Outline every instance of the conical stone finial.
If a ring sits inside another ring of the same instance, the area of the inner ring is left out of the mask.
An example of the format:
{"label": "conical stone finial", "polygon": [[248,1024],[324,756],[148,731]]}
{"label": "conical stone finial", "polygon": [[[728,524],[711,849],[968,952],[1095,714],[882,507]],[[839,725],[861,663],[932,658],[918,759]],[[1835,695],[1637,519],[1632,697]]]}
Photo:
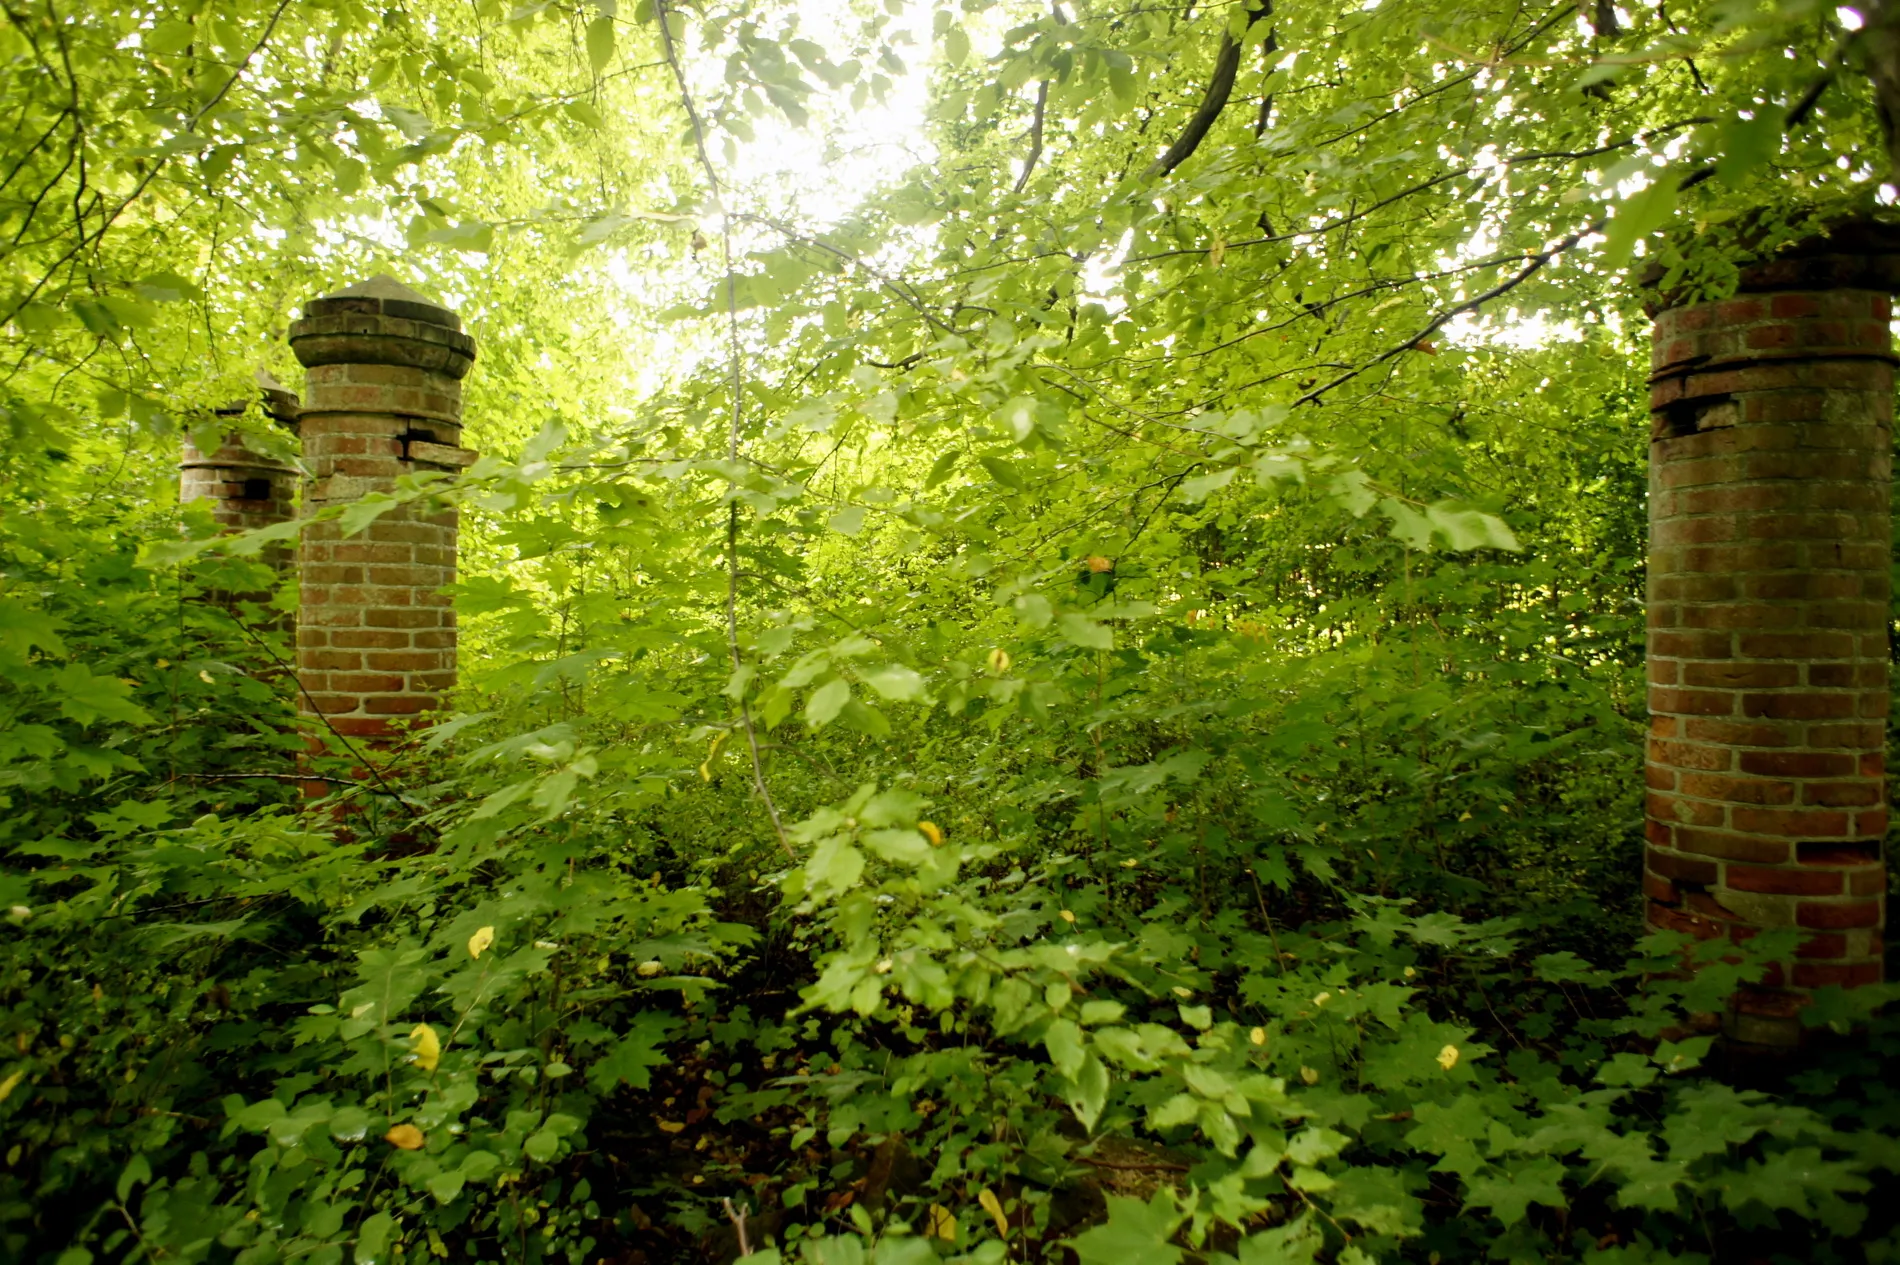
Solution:
{"label": "conical stone finial", "polygon": [[356,297],[398,301],[440,308],[441,305],[398,281],[387,273],[378,273],[325,297],[332,298]]}

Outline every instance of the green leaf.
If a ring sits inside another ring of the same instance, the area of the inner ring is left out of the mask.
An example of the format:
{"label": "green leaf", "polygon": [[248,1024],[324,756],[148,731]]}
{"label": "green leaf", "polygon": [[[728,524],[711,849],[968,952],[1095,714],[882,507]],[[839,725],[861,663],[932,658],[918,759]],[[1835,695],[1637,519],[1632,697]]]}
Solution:
{"label": "green leaf", "polygon": [[895,701],[912,701],[922,696],[925,686],[924,678],[914,670],[902,664],[888,664],[861,672],[859,677],[881,697]]}
{"label": "green leaf", "polygon": [[1086,1053],[1085,1039],[1081,1029],[1074,1021],[1064,1018],[1057,1018],[1051,1022],[1044,1035],[1044,1044],[1056,1069],[1066,1076],[1072,1075],[1080,1069]]}
{"label": "green leaf", "polygon": [[1092,1131],[1100,1117],[1105,1106],[1110,1084],[1109,1072],[1103,1061],[1092,1052],[1085,1055],[1081,1064],[1069,1078],[1064,1095],[1078,1122],[1085,1131]]}
{"label": "green leaf", "polygon": [[153,1176],[153,1172],[147,1157],[142,1153],[134,1155],[127,1163],[122,1170],[116,1184],[116,1198],[123,1205],[134,1188],[150,1182]]}
{"label": "green leaf", "polygon": [[1165,1189],[1157,1190],[1147,1203],[1116,1195],[1107,1195],[1107,1221],[1068,1241],[1081,1265],[1177,1265],[1184,1253],[1170,1241],[1186,1217],[1179,1209],[1172,1191]]}
{"label": "green leaf", "polygon": [[370,492],[360,499],[344,506],[339,517],[339,530],[344,537],[351,537],[357,535],[372,523],[401,504],[396,498],[386,493]]}
{"label": "green leaf", "polygon": [[1716,176],[1728,184],[1742,189],[1757,169],[1769,161],[1779,149],[1783,132],[1782,120],[1773,108],[1764,108],[1754,119],[1736,119],[1726,125],[1720,134],[1716,164]]}
{"label": "green leaf", "polygon": [[1324,1235],[1310,1211],[1284,1225],[1251,1235],[1241,1241],[1237,1249],[1238,1265],[1310,1265],[1324,1243]]}
{"label": "green leaf", "polygon": [[1631,258],[1636,242],[1661,228],[1674,212],[1678,198],[1678,177],[1672,168],[1653,172],[1648,186],[1619,205],[1616,215],[1610,220],[1604,231],[1607,239],[1599,263],[1600,268],[1608,271],[1623,267]]}
{"label": "green leaf", "polygon": [[638,1015],[629,1031],[589,1068],[586,1078],[597,1093],[606,1094],[622,1082],[641,1091],[649,1087],[652,1068],[665,1065],[669,1060],[662,1047],[680,1027],[678,1020],[660,1013],[648,1011]]}
{"label": "green leaf", "polygon": [[389,1241],[394,1224],[391,1214],[385,1211],[379,1211],[363,1219],[357,1230],[354,1258],[356,1265],[373,1265],[382,1256]]}
{"label": "green leaf", "polygon": [[53,675],[52,684],[61,714],[80,725],[90,725],[103,720],[129,724],[151,724],[153,719],[147,711],[129,699],[133,688],[122,680],[94,675],[90,668],[81,663],[63,664]]}
{"label": "green leaf", "polygon": [[1227,486],[1239,472],[1238,467],[1230,467],[1226,469],[1186,479],[1180,484],[1180,493],[1184,500],[1191,504],[1198,504],[1215,491]]}
{"label": "green leaf", "polygon": [[832,515],[827,525],[833,530],[847,536],[856,536],[863,529],[866,511],[863,506],[845,506]]}
{"label": "green leaf", "polygon": [[979,457],[979,462],[997,483],[1012,490],[1023,490],[1026,484],[1017,472],[1013,462],[999,457],[985,455]]}
{"label": "green leaf", "polygon": [[810,695],[803,713],[808,726],[815,729],[830,723],[851,699],[850,685],[844,679],[835,677]]}
{"label": "green leaf", "polygon": [[613,17],[602,15],[588,24],[585,33],[586,50],[591,70],[598,75],[611,61],[615,51],[615,23]]}
{"label": "green leaf", "polygon": [[1062,615],[1057,621],[1058,630],[1066,641],[1080,648],[1107,651],[1114,650],[1114,634],[1112,629],[1079,612]]}
{"label": "green leaf", "polygon": [[1566,1208],[1568,1200],[1561,1186],[1566,1171],[1560,1161],[1547,1156],[1540,1156],[1504,1172],[1484,1175],[1470,1179],[1467,1184],[1466,1209],[1486,1207],[1508,1228],[1523,1220],[1530,1204],[1535,1203],[1554,1209]]}

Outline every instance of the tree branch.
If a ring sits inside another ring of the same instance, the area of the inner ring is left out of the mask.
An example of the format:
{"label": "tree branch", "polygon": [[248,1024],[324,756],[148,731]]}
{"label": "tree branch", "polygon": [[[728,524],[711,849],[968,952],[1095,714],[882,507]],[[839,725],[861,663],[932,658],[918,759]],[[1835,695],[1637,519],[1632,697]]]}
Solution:
{"label": "tree branch", "polygon": [[[1151,179],[1172,172],[1196,151],[1227,104],[1232,92],[1240,62],[1240,45],[1230,32],[1224,32],[1216,55],[1213,73],[1199,106],[1169,148],[1148,167],[1146,174]],[[1249,25],[1269,15],[1272,7],[1269,1],[1248,10]]]}

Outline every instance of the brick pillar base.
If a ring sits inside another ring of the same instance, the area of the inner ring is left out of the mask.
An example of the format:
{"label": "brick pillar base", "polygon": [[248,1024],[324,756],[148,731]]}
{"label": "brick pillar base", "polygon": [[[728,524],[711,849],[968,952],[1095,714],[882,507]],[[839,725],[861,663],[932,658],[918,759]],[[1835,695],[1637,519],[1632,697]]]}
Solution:
{"label": "brick pillar base", "polygon": [[1838,240],[1821,242],[1744,271],[1740,295],[1662,310],[1653,331],[1648,634],[1649,711],[1646,892],[1651,926],[1740,941],[1766,928],[1795,928],[1802,936],[1795,958],[1732,1003],[1724,1025],[1732,1040],[1771,1046],[1798,1045],[1807,990],[1826,985],[1860,985],[1881,981],[1886,873],[1882,843],[1889,822],[1883,770],[1888,702],[1891,431],[1895,365],[1888,325],[1896,255],[1843,253]]}
{"label": "brick pillar base", "polygon": [[[394,492],[397,478],[428,470],[453,470],[471,463],[475,455],[461,447],[461,380],[474,360],[474,345],[452,313],[382,275],[311,303],[289,332],[290,345],[307,372],[302,432],[310,480],[305,489],[306,513],[356,501],[366,494]],[[456,628],[450,598],[438,591],[456,578],[457,514],[426,514],[413,504],[386,513],[356,535],[345,538],[335,521],[309,525],[300,542],[301,601],[297,664],[307,712],[321,712],[326,725],[341,735],[385,744],[421,715],[435,710],[455,682]]]}

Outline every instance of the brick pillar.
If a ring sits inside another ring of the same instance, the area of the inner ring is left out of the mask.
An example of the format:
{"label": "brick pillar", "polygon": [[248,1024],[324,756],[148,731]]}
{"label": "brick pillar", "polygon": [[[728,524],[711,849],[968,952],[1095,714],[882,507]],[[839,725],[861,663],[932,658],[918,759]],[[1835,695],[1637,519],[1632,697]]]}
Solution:
{"label": "brick pillar", "polygon": [[[221,434],[216,451],[205,455],[187,432],[183,440],[179,470],[179,505],[205,501],[222,532],[231,533],[271,526],[295,518],[298,472],[293,464],[252,450],[243,434],[234,431]],[[299,401],[263,369],[256,375],[264,410],[278,425],[295,435],[298,425]],[[293,566],[294,551],[286,544],[267,545],[259,557],[281,577]],[[234,613],[238,602],[269,602],[271,593],[218,591],[208,594],[212,601]],[[215,413],[219,418],[243,415],[248,402],[240,401]],[[288,614],[267,620],[265,625],[287,631],[292,625]]]}
{"label": "brick pillar", "polygon": [[[476,455],[461,447],[461,380],[474,361],[474,344],[455,314],[380,274],[333,295],[311,301],[289,332],[290,346],[307,371],[301,430],[309,478],[303,498],[307,514],[355,501],[371,492],[393,493],[397,478],[426,471],[451,471],[470,464]],[[386,513],[353,537],[344,538],[336,521],[310,525],[299,543],[301,595],[297,665],[306,713],[319,709],[334,732],[380,744],[438,705],[455,680],[456,627],[449,597],[437,592],[455,578],[458,523],[455,511],[430,514],[415,503]]]}
{"label": "brick pillar", "polygon": [[[179,504],[206,499],[220,528],[233,532],[269,526],[294,519],[298,472],[293,465],[251,450],[242,434],[233,432],[222,435],[217,450],[209,455],[201,452],[188,433],[183,440],[180,468]],[[299,407],[297,397],[277,383],[266,370],[256,374],[265,411],[276,423],[294,434],[297,430]],[[241,401],[216,412],[219,417],[241,416],[248,404]],[[289,555],[285,552],[279,568],[288,566]]]}
{"label": "brick pillar", "polygon": [[1740,941],[1765,928],[1796,928],[1803,936],[1797,955],[1763,985],[1734,998],[1724,1028],[1736,1041],[1769,1046],[1798,1045],[1805,991],[1825,984],[1859,985],[1881,981],[1886,873],[1885,719],[1888,708],[1891,430],[1894,383],[1889,296],[1900,279],[1900,240],[1878,241],[1870,229],[1849,229],[1745,269],[1735,297],[1672,307],[1656,315],[1653,342],[1648,631],[1650,713],[1645,889],[1651,926]]}

